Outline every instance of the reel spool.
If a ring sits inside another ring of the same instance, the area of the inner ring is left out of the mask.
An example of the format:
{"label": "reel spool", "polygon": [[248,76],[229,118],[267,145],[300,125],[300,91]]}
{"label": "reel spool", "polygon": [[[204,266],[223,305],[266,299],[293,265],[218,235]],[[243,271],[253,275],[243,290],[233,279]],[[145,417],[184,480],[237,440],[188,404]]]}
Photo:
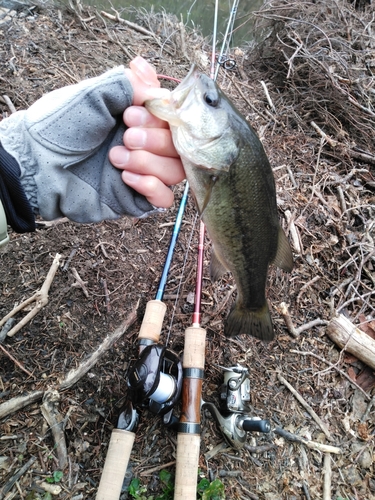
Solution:
{"label": "reel spool", "polygon": [[183,375],[181,362],[179,357],[174,352],[159,344],[152,344],[144,348],[140,355],[139,359],[134,363],[130,369],[127,383],[129,391],[129,396],[134,406],[139,407],[146,408],[153,413],[159,415],[164,415],[173,409],[173,407],[179,400],[181,393]]}

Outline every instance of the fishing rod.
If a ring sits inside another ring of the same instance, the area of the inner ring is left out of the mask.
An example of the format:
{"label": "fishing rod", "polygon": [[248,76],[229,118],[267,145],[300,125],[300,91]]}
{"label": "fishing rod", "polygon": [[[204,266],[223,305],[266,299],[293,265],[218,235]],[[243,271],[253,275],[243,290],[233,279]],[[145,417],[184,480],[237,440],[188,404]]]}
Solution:
{"label": "fishing rod", "polygon": [[161,277],[155,298],[147,303],[144,315],[138,336],[139,358],[129,371],[128,384],[130,398],[118,418],[117,427],[112,430],[110,441],[97,493],[96,500],[119,500],[123,483],[135,438],[135,431],[139,421],[139,415],[133,405],[146,406],[154,413],[164,415],[169,414],[165,421],[171,419],[173,406],[180,397],[182,382],[182,368],[178,356],[164,346],[159,345],[159,341],[167,305],[162,300],[175,247],[182,224],[182,220],[188,197],[189,186],[186,181],[184,192],[181,199]]}
{"label": "fishing rod", "polygon": [[[187,181],[176,219],[164,267],[155,299],[148,302],[138,337],[140,357],[128,376],[128,385],[133,400],[141,404],[147,402],[150,410],[159,414],[171,413],[174,404],[178,398],[182,383],[182,412],[178,426],[176,466],[175,500],[195,500],[197,487],[197,474],[200,445],[200,416],[202,400],[202,387],[204,374],[206,330],[200,327],[200,318],[205,228],[202,221],[200,225],[195,300],[192,326],[186,329],[185,334],[183,369],[183,379],[181,380],[181,371],[175,355],[165,347],[158,344],[166,310],[162,299],[170,266],[181,225],[188,196],[189,185]],[[129,400],[124,409],[120,414],[117,428],[113,429],[105,462],[97,494],[96,500],[118,500],[135,438],[135,431],[140,417]],[[211,69],[211,78],[216,79],[220,62],[215,73],[215,61],[218,9],[218,0],[215,0],[215,9],[214,30]],[[234,17],[236,11],[233,6],[228,25],[234,22]],[[228,26],[221,51],[221,57],[229,31]],[[143,372],[147,368],[147,377]]]}
{"label": "fishing rod", "polygon": [[[200,326],[201,310],[201,299],[204,251],[205,226],[201,219],[199,236],[194,309],[192,320],[192,326],[185,329],[185,336],[183,358],[182,408],[178,428],[176,458],[176,470],[174,500],[195,500],[197,493],[197,474],[200,450],[202,389],[204,376],[206,330]],[[211,78],[215,81],[217,76],[219,65],[215,74],[215,61],[218,13],[218,0],[215,0],[215,7],[211,65]]]}

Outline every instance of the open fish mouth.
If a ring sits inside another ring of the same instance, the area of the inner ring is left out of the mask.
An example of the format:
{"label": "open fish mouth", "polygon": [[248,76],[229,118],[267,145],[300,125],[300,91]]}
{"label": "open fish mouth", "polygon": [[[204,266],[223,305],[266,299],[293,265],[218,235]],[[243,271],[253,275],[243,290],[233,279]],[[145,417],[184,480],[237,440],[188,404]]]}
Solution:
{"label": "open fish mouth", "polygon": [[197,80],[199,77],[199,72],[196,66],[193,65],[186,76],[182,81],[171,93],[171,104],[176,110],[180,108],[184,103],[187,97],[190,93],[195,85]]}

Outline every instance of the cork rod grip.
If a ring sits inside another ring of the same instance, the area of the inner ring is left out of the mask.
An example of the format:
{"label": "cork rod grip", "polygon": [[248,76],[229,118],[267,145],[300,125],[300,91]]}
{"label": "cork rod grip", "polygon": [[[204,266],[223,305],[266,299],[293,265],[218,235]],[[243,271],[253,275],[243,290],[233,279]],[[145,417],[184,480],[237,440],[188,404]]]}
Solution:
{"label": "cork rod grip", "polygon": [[108,450],[96,498],[96,500],[119,500],[121,490],[128,464],[134,441],[135,435],[133,432],[115,428],[112,432]]}
{"label": "cork rod grip", "polygon": [[145,312],[138,336],[138,339],[145,339],[153,341],[154,343],[158,343],[166,310],[166,305],[159,300],[152,300],[147,303]]}
{"label": "cork rod grip", "polygon": [[174,500],[195,500],[197,492],[197,478],[200,448],[200,414],[203,374],[205,359],[205,345],[206,331],[199,327],[191,327],[185,330],[185,340],[183,360],[184,377],[182,391],[182,410],[178,429],[176,463],[176,472]]}

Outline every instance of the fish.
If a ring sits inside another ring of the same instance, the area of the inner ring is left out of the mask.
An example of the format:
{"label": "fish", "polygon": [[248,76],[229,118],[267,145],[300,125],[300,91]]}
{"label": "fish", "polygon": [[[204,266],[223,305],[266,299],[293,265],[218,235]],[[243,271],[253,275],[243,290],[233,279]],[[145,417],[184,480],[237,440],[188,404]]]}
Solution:
{"label": "fish", "polygon": [[293,269],[293,258],[290,245],[278,219],[275,182],[272,169],[262,144],[254,130],[230,100],[213,80],[193,66],[181,83],[166,97],[146,101],[145,106],[152,114],[168,122],[174,145],[181,158],[189,185],[199,213],[205,225],[212,244],[212,251],[210,269],[211,280],[215,281],[228,271],[232,273],[237,289],[237,298],[224,324],[224,334],[229,337],[247,334],[262,340],[271,341],[275,334],[266,295],[266,288],[269,265],[273,264],[287,272]]}

